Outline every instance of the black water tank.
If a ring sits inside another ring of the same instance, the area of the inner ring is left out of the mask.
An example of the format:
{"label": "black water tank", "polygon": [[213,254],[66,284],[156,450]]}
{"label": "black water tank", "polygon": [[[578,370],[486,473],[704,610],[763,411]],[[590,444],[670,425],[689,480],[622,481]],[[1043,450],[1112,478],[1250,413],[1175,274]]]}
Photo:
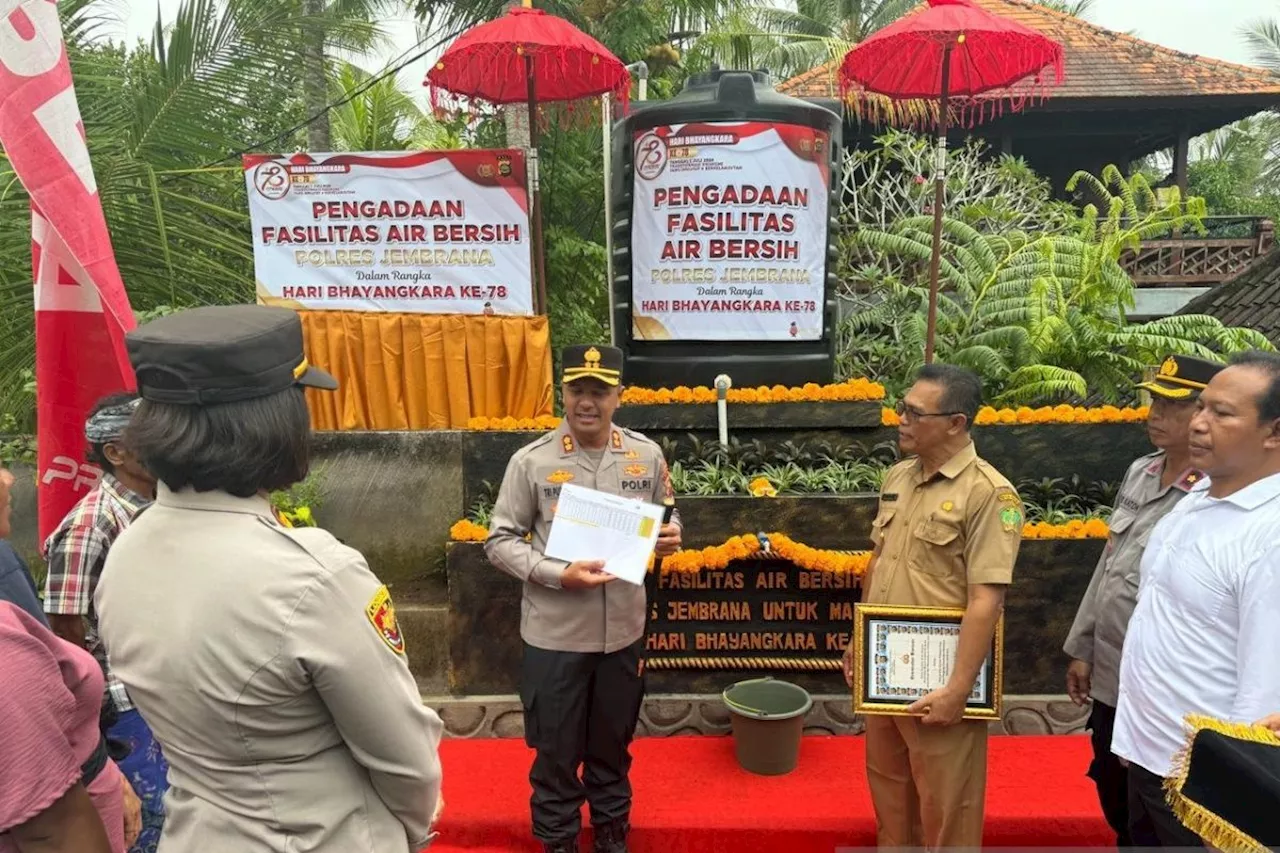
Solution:
{"label": "black water tank", "polygon": [[[835,112],[776,92],[765,72],[716,71],[690,77],[682,93],[669,101],[633,103],[632,113],[614,125],[612,139],[615,168],[612,187],[615,343],[626,352],[625,383],[642,387],[709,386],[720,372],[731,375],[735,387],[833,381],[836,336],[835,275],[842,122]],[[636,158],[641,168],[637,190]]]}

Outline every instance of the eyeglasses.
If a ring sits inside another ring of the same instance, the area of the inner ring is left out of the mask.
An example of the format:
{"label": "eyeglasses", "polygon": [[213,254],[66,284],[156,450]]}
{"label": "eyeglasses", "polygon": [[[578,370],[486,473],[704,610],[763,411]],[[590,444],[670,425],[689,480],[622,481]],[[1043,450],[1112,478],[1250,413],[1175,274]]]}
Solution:
{"label": "eyeglasses", "polygon": [[903,421],[913,421],[924,418],[951,417],[957,415],[963,415],[963,412],[924,413],[906,405],[905,403],[899,402],[894,409],[896,413]]}

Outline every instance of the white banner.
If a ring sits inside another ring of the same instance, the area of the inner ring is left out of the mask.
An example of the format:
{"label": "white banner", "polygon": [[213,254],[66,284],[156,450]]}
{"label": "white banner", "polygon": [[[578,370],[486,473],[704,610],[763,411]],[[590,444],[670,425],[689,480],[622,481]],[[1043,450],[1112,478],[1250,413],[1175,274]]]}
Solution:
{"label": "white banner", "polygon": [[519,150],[465,150],[453,151],[299,155],[246,155],[244,164],[254,242],[258,302],[307,309],[464,314],[533,314],[528,201],[524,156]]}
{"label": "white banner", "polygon": [[711,122],[660,127],[635,133],[632,246],[633,276],[633,338],[637,340],[814,340],[822,337],[828,231],[829,139],[825,132],[797,125],[761,122]]}

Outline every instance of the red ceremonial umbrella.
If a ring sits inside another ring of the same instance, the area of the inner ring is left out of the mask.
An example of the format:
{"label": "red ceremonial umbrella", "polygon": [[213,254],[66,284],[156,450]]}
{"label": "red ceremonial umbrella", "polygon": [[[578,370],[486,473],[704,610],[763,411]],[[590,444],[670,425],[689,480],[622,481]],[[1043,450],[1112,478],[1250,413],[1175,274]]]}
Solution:
{"label": "red ceremonial umbrella", "polygon": [[928,8],[895,22],[869,37],[846,55],[840,70],[841,89],[849,97],[869,92],[899,100],[939,100],[939,119],[928,323],[925,362],[932,362],[935,331],[946,161],[946,138],[951,108],[955,107],[973,123],[1007,108],[1015,112],[1063,80],[1064,62],[1063,46],[1036,31],[978,7],[970,0],[928,0]]}
{"label": "red ceremonial umbrella", "polygon": [[546,281],[537,149],[538,145],[537,103],[569,101],[612,93],[626,106],[630,90],[630,75],[623,63],[603,45],[568,22],[532,7],[531,0],[523,0],[523,7],[510,8],[504,17],[476,26],[459,36],[427,74],[426,83],[433,87],[433,100],[441,90],[492,106],[527,102],[529,107],[533,237],[541,310],[547,309]]}

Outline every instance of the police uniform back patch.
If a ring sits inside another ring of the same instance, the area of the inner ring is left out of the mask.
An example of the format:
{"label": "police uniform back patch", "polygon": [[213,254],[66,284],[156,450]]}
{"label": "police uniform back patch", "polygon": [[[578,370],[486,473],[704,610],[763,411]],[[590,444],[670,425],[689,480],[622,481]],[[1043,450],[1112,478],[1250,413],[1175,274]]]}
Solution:
{"label": "police uniform back patch", "polygon": [[394,653],[401,655],[405,655],[405,643],[396,618],[393,603],[387,587],[383,584],[375,593],[366,608],[366,615],[380,637]]}

